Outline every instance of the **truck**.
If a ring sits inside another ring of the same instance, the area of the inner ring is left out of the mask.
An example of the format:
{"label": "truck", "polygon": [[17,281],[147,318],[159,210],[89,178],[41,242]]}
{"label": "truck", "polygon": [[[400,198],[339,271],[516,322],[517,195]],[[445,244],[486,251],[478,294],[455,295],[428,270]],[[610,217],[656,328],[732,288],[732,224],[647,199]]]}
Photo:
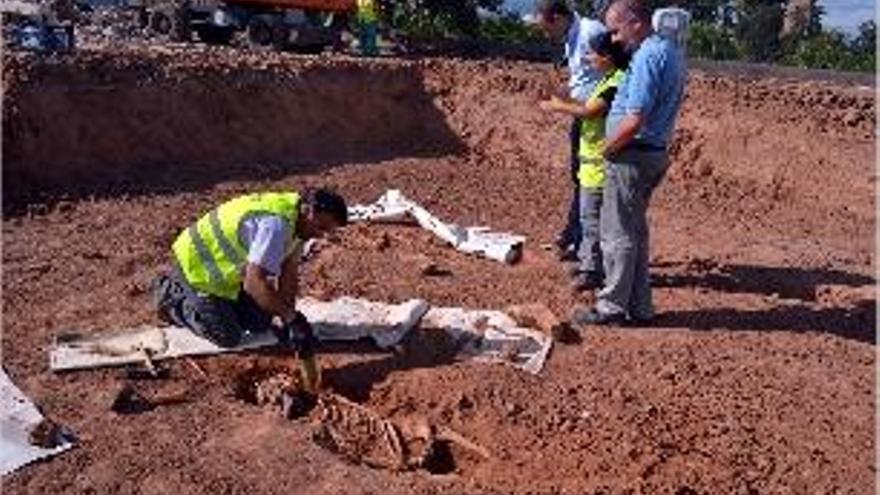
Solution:
{"label": "truck", "polygon": [[74,26],[72,20],[75,13],[72,9],[76,6],[66,0],[54,0],[42,2],[32,2],[17,0],[0,0],[0,26],[3,32],[3,42],[5,46],[18,49],[42,52],[66,52],[74,49]]}
{"label": "truck", "polygon": [[349,16],[357,9],[356,0],[134,0],[140,13],[140,21],[148,35],[179,42],[192,41],[194,35],[203,42],[213,44],[228,44],[237,33],[243,32],[249,44],[258,47],[273,47],[280,50],[292,49],[305,52],[319,52],[328,46],[339,46],[342,30],[347,26]]}

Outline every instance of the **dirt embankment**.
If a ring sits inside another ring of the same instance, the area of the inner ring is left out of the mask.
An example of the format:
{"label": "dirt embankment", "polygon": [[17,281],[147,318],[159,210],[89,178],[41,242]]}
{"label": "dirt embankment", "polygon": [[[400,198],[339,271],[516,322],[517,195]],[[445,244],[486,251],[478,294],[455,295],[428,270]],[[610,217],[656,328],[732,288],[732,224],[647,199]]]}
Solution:
{"label": "dirt embankment", "polygon": [[[184,363],[174,363],[170,380],[135,384],[144,395],[182,399],[140,415],[119,416],[108,409],[123,380],[117,370],[55,375],[45,371],[47,342],[65,329],[92,332],[156,322],[147,289],[150,279],[168,264],[168,247],[180,229],[213,204],[240,192],[331,184],[354,202],[373,200],[387,188],[397,187],[445,219],[520,232],[529,238],[523,263],[507,266],[455,253],[428,234],[405,226],[352,226],[328,242],[317,258],[304,267],[303,292],[325,298],[351,295],[392,302],[419,296],[434,304],[497,308],[524,302],[542,302],[563,316],[593,297],[570,292],[563,267],[539,247],[558,231],[570,186],[566,169],[565,119],[537,112],[535,101],[551,86],[548,65],[443,61],[365,63],[219,51],[155,51],[88,55],[44,65],[14,58],[4,73],[4,202],[59,188],[75,196],[116,180],[110,194],[91,200],[67,201],[3,219],[4,368],[52,417],[76,430],[83,442],[77,449],[3,479],[7,493],[418,493],[690,494],[871,493],[875,489],[874,152],[874,93],[842,85],[736,77],[693,70],[673,147],[671,168],[652,205],[652,267],[659,320],[653,329],[584,329],[581,345],[557,346],[542,376],[525,376],[505,367],[453,361],[429,342],[417,342],[418,356],[396,356],[360,346],[323,352],[324,377],[335,391],[398,421],[417,416],[461,433],[491,450],[492,459],[454,464],[452,475],[393,474],[348,464],[311,442],[306,424],[286,422],[234,397],[234,383],[248,371],[296,366],[290,359],[266,354],[200,359],[207,379]],[[421,272],[427,259],[448,274],[426,278]],[[243,103],[253,93],[270,126]],[[141,102],[141,98],[176,109],[175,116]],[[190,177],[181,184],[170,172]]]}
{"label": "dirt embankment", "polygon": [[167,186],[181,178],[202,184],[259,174],[282,174],[311,167],[363,161],[372,162],[403,156],[440,156],[462,151],[462,145],[425,89],[419,68],[408,63],[366,64],[351,60],[330,62],[307,61],[293,65],[256,55],[245,61],[227,59],[199,60],[199,54],[153,52],[136,58],[98,52],[55,64],[38,64],[29,56],[9,57],[5,71],[8,87],[4,109],[4,181],[13,186],[4,201],[9,204],[45,195],[142,190],[142,185]]}
{"label": "dirt embankment", "polygon": [[[281,176],[292,171],[355,162],[376,162],[394,158],[454,155],[465,151],[492,166],[509,166],[514,158],[527,164],[565,163],[561,121],[535,111],[535,102],[562,80],[543,64],[473,62],[462,65],[445,61],[364,63],[356,60],[295,60],[268,53],[230,56],[224,51],[191,52],[167,48],[137,53],[91,53],[46,64],[22,54],[7,57],[4,75],[4,180],[10,187],[3,204],[11,206],[40,197],[111,191],[128,192],[192,181],[198,186],[256,174]],[[848,180],[867,156],[861,147],[840,150],[816,145],[829,138],[857,142],[874,135],[874,101],[870,91],[843,88],[827,83],[738,78],[695,72],[690,79],[689,96],[673,148],[674,174],[714,190],[726,179],[768,191],[775,201],[795,197],[819,202],[858,190],[859,195],[874,186],[872,182]],[[818,143],[798,138],[805,133],[817,135]]]}

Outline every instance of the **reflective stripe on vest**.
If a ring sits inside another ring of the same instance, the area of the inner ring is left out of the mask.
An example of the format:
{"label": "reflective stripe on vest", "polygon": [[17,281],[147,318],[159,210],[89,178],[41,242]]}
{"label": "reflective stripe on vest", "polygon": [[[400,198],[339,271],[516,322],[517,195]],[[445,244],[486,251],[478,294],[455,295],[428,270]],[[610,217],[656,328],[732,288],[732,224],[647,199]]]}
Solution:
{"label": "reflective stripe on vest", "polygon": [[239,197],[222,204],[205,215],[181,233],[174,242],[172,249],[180,269],[190,285],[201,292],[228,299],[234,300],[238,297],[243,277],[243,270],[247,260],[247,246],[240,237],[240,225],[248,218],[259,215],[275,215],[282,218],[294,229],[298,218],[300,199],[297,193],[259,193]]}
{"label": "reflective stripe on vest", "polygon": [[[602,150],[606,117],[595,119],[583,119],[581,126],[580,143],[579,149],[580,167],[578,171],[578,179],[581,186],[587,188],[600,188],[604,186],[605,174],[604,159],[602,155]],[[624,72],[620,70],[614,70],[603,78],[597,85],[587,101],[592,101],[609,88],[618,87],[624,76]]]}
{"label": "reflective stripe on vest", "polygon": [[379,19],[375,8],[375,4],[374,0],[357,0],[357,16],[360,23],[375,23]]}

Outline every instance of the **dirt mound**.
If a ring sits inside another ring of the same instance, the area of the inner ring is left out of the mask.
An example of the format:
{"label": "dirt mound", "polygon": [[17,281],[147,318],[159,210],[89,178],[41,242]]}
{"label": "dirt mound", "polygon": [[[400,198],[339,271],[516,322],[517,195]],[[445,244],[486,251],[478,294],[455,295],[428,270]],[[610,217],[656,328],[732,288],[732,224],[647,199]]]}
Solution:
{"label": "dirt mound", "polygon": [[[55,422],[69,426],[84,441],[77,449],[4,478],[7,493],[277,493],[294,487],[309,493],[870,493],[875,489],[874,154],[873,92],[844,85],[692,72],[673,150],[671,169],[652,206],[652,266],[659,323],[652,329],[579,329],[581,343],[556,347],[541,376],[524,375],[508,367],[456,361],[452,345],[422,331],[399,353],[387,353],[362,343],[329,347],[319,353],[325,382],[336,393],[403,429],[412,418],[485,447],[490,457],[438,440],[433,467],[393,473],[339,460],[341,450],[370,455],[372,446],[338,432],[330,450],[314,444],[308,421],[290,421],[257,403],[255,384],[267,383],[264,401],[273,402],[293,381],[270,378],[297,369],[290,356],[262,353],[199,359],[199,370],[183,362],[171,363],[169,379],[138,383],[137,390],[156,407],[131,415],[109,411],[121,378],[115,370],[56,375],[45,372],[46,343],[60,331],[92,332],[157,322],[147,290],[152,277],[167,266],[169,245],[182,227],[219,201],[245,191],[331,185],[353,202],[369,202],[394,187],[448,221],[521,233],[529,237],[522,261],[512,267],[455,252],[427,232],[403,225],[353,225],[324,243],[318,256],[303,267],[303,292],[326,299],[347,295],[396,302],[419,296],[433,304],[497,309],[526,304],[544,306],[562,319],[593,297],[571,293],[563,267],[540,245],[551,242],[561,223],[570,185],[566,168],[565,119],[538,112],[534,103],[556,83],[547,65],[429,60],[367,62],[165,47],[137,52],[91,53],[56,59],[10,58],[4,72],[4,206],[17,206],[3,222],[4,368]],[[20,208],[41,193],[55,201],[20,215]],[[105,194],[82,202],[58,199],[95,191]],[[443,276],[426,276],[425,266],[442,267]]]}

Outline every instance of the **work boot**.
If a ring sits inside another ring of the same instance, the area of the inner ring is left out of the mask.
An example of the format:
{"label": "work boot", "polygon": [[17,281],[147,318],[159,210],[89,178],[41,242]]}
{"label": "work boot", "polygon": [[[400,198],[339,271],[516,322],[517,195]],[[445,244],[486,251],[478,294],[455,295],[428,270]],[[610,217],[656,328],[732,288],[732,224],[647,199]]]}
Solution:
{"label": "work boot", "polygon": [[577,308],[570,321],[575,325],[584,326],[625,326],[627,323],[627,317],[623,314],[602,313],[592,308]]}
{"label": "work boot", "polygon": [[574,244],[570,244],[563,247],[558,247],[557,254],[559,261],[566,262],[577,262],[578,260],[577,249]]}
{"label": "work boot", "polygon": [[153,279],[150,284],[153,301],[157,309],[157,315],[163,322],[171,324],[177,324],[171,313],[177,299],[173,295],[174,292],[171,279],[167,274],[161,274]]}
{"label": "work boot", "polygon": [[594,271],[580,271],[573,274],[572,281],[572,288],[576,291],[596,290],[602,288],[604,284],[604,276],[600,272]]}

